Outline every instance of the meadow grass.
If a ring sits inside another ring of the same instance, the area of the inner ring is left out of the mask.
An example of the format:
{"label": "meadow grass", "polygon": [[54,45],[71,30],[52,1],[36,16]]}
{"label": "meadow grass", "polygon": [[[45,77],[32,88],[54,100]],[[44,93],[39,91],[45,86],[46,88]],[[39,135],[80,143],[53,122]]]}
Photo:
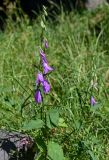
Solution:
{"label": "meadow grass", "polygon": [[[109,158],[109,31],[108,29],[109,7],[107,6],[97,9],[96,11],[90,12],[86,11],[81,14],[71,12],[69,15],[63,13],[57,17],[57,22],[49,21],[47,23],[47,31],[45,35],[49,43],[49,47],[46,54],[50,65],[53,65],[55,69],[54,73],[49,74],[49,80],[52,87],[51,93],[44,98],[44,106],[58,108],[60,111],[60,116],[64,119],[67,126],[66,128],[57,128],[53,138],[61,144],[64,152],[65,159],[72,160],[108,160]],[[26,18],[17,24],[8,19],[7,27],[4,33],[0,33],[0,100],[0,127],[8,129],[21,131],[22,125],[25,121],[35,117],[40,110],[39,106],[35,104],[34,99],[35,82],[37,71],[38,73],[37,67],[39,60],[39,52],[38,47],[40,44],[40,40],[41,28],[39,18],[31,25]],[[97,102],[95,106],[90,106],[90,97],[93,95]],[[97,85],[97,89],[91,89],[91,83],[93,79]],[[29,134],[37,138],[38,131]]]}

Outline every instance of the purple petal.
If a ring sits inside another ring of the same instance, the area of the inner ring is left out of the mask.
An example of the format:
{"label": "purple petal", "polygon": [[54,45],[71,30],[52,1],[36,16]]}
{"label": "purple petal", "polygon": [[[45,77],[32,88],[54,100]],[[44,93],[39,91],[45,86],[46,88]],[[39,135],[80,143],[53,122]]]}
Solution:
{"label": "purple petal", "polygon": [[44,40],[44,45],[47,50],[48,47],[48,41],[46,40]]}
{"label": "purple petal", "polygon": [[53,68],[52,67],[47,64],[49,63],[43,63],[44,73],[45,74],[49,73],[47,72],[53,71]]}
{"label": "purple petal", "polygon": [[50,85],[47,80],[44,80],[43,85],[43,90],[45,94],[46,94],[50,92],[50,87],[51,89]]}
{"label": "purple petal", "polygon": [[38,73],[36,81],[36,85],[40,85],[38,84],[43,83],[44,79],[43,74],[42,73]]}
{"label": "purple petal", "polygon": [[40,103],[44,100],[42,98],[41,91],[40,90],[37,90],[35,94],[35,99],[36,103]]}
{"label": "purple petal", "polygon": [[40,50],[40,54],[42,61],[42,63],[48,63],[48,60],[47,62],[46,56],[43,50]]}
{"label": "purple petal", "polygon": [[90,103],[93,107],[96,103],[96,102],[93,96],[91,96]]}

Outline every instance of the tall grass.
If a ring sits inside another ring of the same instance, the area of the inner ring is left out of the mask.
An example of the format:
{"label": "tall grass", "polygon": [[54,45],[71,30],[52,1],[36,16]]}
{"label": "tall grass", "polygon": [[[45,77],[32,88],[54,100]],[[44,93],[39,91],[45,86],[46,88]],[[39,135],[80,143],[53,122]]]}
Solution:
{"label": "tall grass", "polygon": [[[82,15],[73,12],[68,15],[63,13],[57,17],[58,23],[55,23],[51,21],[48,22],[46,36],[49,42],[49,47],[47,55],[49,62],[55,66],[55,72],[49,76],[52,87],[52,91],[51,95],[48,95],[44,103],[49,107],[53,106],[60,109],[60,116],[64,118],[67,125],[66,128],[56,129],[55,135],[54,139],[62,145],[66,159],[73,160],[71,159],[82,160],[108,160],[109,154],[109,81],[109,48],[108,50],[109,42],[108,20],[109,14],[109,6],[105,6],[92,12],[85,11]],[[0,127],[13,130],[21,130],[23,122],[35,116],[35,112],[38,112],[38,108],[35,106],[34,95],[31,94],[35,87],[35,81],[37,70],[37,65],[39,60],[38,51],[38,47],[40,44],[40,36],[41,30],[39,20],[34,21],[33,25],[30,24],[27,18],[16,25],[15,23],[8,19],[7,27],[4,33],[0,33],[0,96],[1,101],[0,110]],[[90,106],[90,97],[93,95],[97,102],[97,106]],[[91,82],[93,79],[97,79],[97,89],[91,89]],[[35,137],[37,137],[38,131],[30,133]]]}

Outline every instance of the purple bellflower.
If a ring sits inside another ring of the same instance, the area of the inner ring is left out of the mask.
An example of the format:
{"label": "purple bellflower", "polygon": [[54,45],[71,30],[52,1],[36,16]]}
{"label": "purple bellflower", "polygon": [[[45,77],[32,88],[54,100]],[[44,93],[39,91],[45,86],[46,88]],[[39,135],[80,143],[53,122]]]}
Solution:
{"label": "purple bellflower", "polygon": [[[37,89],[35,93],[35,97],[34,95],[36,103],[40,103],[44,100],[43,99],[40,89],[39,90],[40,85],[42,85],[44,94],[46,94],[50,92],[51,87],[47,80],[46,79],[46,74],[49,73],[49,72],[55,70],[50,66],[48,64],[48,60],[47,62],[46,56],[43,50],[41,48],[40,51],[40,55],[42,63],[43,71],[43,75],[40,71],[38,74],[36,79],[36,83]],[[45,48],[48,48],[48,43],[46,39],[45,42]]]}
{"label": "purple bellflower", "polygon": [[48,41],[46,40],[44,40],[44,46],[47,50],[48,46]]}
{"label": "purple bellflower", "polygon": [[42,62],[43,63],[48,63],[48,62],[46,58],[46,56],[43,50],[40,49],[40,54]]}
{"label": "purple bellflower", "polygon": [[48,74],[47,73],[54,70],[51,66],[48,65],[48,61],[47,61],[45,53],[44,54],[43,50],[40,50],[40,54],[41,58],[44,71],[44,74]]}
{"label": "purple bellflower", "polygon": [[36,103],[41,103],[43,100],[41,93],[42,92],[38,89],[37,91],[36,89],[35,98]]}
{"label": "purple bellflower", "polygon": [[43,74],[39,72],[37,76],[36,83],[37,87],[40,83],[42,84],[44,80]]}
{"label": "purple bellflower", "polygon": [[91,106],[93,106],[97,103],[92,95],[90,101]]}
{"label": "purple bellflower", "polygon": [[51,66],[48,65],[48,63],[43,63],[44,74],[48,74],[47,73],[54,70]]}
{"label": "purple bellflower", "polygon": [[47,80],[44,80],[43,83],[43,90],[45,94],[49,93],[50,91],[50,87],[51,89],[50,85]]}
{"label": "purple bellflower", "polygon": [[50,91],[50,85],[43,75],[42,73],[38,73],[36,81],[36,85],[39,86],[41,84],[43,86],[43,90],[45,94],[49,93]]}

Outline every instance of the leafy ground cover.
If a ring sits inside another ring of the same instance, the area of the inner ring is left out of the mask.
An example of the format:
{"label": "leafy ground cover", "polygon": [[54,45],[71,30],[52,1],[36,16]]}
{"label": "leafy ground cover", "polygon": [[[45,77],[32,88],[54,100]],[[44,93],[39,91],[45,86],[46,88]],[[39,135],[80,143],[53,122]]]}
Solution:
{"label": "leafy ground cover", "polygon": [[[99,8],[95,11],[92,12],[86,11],[81,14],[71,12],[69,15],[63,13],[57,17],[57,22],[48,21],[46,25],[47,29],[44,36],[48,39],[49,46],[46,52],[46,55],[50,65],[52,65],[56,69],[48,75],[48,79],[51,85],[51,90],[50,94],[46,95],[43,102],[44,110],[49,118],[46,118],[47,124],[46,131],[42,133],[43,126],[43,122],[35,119],[40,119],[41,106],[35,102],[34,97],[36,86],[35,82],[38,71],[37,67],[39,63],[39,51],[41,30],[40,23],[40,17],[31,25],[26,18],[17,23],[12,22],[9,18],[7,27],[4,33],[0,33],[0,110],[0,128],[25,132],[31,135],[35,139],[39,155],[37,159],[44,159],[45,153],[47,149],[46,159],[57,159],[62,160],[63,154],[64,152],[64,159],[69,160],[75,159],[78,160],[109,160],[109,32],[108,28],[109,24],[109,6],[104,6],[103,8]],[[96,102],[93,106],[90,102],[92,96],[93,96]]]}

